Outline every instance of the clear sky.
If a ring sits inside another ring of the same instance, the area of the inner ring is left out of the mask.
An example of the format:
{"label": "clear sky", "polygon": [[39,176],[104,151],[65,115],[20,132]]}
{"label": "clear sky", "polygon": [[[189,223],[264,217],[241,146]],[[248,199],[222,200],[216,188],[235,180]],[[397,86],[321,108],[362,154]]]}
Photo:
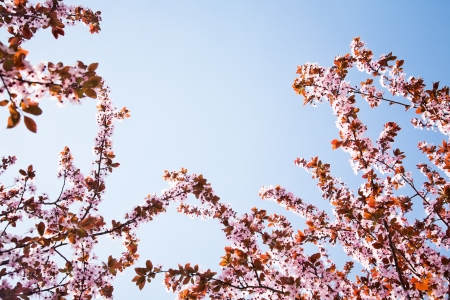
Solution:
{"label": "clear sky", "polygon": [[[322,200],[315,181],[304,171],[292,165],[295,158],[317,156],[331,164],[333,173],[356,188],[361,184],[360,175],[354,175],[349,166],[347,153],[331,150],[330,141],[338,136],[334,117],[328,104],[316,108],[303,106],[301,97],[295,95],[291,87],[297,66],[306,62],[317,62],[324,66],[331,66],[335,55],[348,53],[352,38],[360,36],[377,55],[392,52],[404,61],[407,74],[425,78],[427,83],[437,81],[450,85],[448,51],[450,43],[450,1],[220,1],[192,0],[78,1],[72,0],[68,3],[85,5],[102,12],[102,32],[91,36],[85,26],[66,29],[66,36],[55,40],[48,30],[38,33],[37,37],[22,47],[30,51],[29,58],[34,64],[43,60],[71,64],[78,60],[88,63],[100,62],[98,72],[110,87],[116,106],[127,106],[131,111],[131,118],[117,124],[114,138],[117,161],[122,164],[107,180],[107,191],[101,208],[107,220],[120,219],[149,193],[158,193],[168,186],[161,177],[164,170],[175,170],[185,166],[190,172],[204,175],[224,202],[229,203],[242,214],[255,206],[267,209],[271,213],[285,213],[297,228],[303,228],[303,220],[281,209],[274,203],[260,201],[258,191],[264,185],[281,185],[304,199],[330,212],[329,204]],[[56,179],[57,155],[66,144],[73,152],[76,165],[87,174],[91,167],[93,139],[96,133],[94,100],[88,100],[81,106],[55,107],[55,100],[46,100],[41,103],[45,114],[37,118],[38,134],[27,132],[23,125],[13,130],[0,130],[0,156],[14,154],[18,157],[17,167],[36,166],[38,190],[54,197],[58,195],[62,182]],[[147,258],[168,268],[189,262],[217,270],[226,242],[217,222],[186,218],[172,210],[139,229],[141,265]],[[386,121],[397,121],[403,127],[396,145],[405,152],[410,170],[420,161],[427,161],[416,149],[417,141],[432,137],[435,141],[444,138],[436,133],[419,132],[408,123],[414,112],[386,106],[372,111],[365,102],[360,101],[363,121],[369,123],[369,133],[376,138]],[[115,299],[174,299],[174,295],[165,292],[161,275],[141,292],[131,282],[135,270],[131,268],[116,278]],[[122,252],[121,243],[106,240],[96,251],[100,257]],[[336,246],[334,256],[340,265],[346,260],[342,251]],[[355,72],[349,79],[356,82],[368,76]],[[0,121],[6,124],[7,112],[4,108],[0,110]],[[2,182],[13,181],[14,173],[3,174]]]}

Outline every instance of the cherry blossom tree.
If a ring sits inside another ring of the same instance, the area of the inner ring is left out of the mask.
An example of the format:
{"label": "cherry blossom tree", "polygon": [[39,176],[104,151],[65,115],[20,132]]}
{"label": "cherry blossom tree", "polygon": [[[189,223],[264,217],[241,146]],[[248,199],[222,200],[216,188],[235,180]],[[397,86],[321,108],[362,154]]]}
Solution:
{"label": "cherry blossom tree", "polygon": [[[333,149],[340,148],[349,153],[354,171],[362,174],[364,182],[356,193],[350,190],[345,183],[331,174],[329,165],[316,157],[309,160],[297,158],[294,164],[310,172],[317,181],[322,195],[333,207],[333,218],[279,186],[261,188],[260,195],[262,199],[275,201],[285,208],[306,219],[306,230],[295,230],[283,215],[268,215],[265,210],[254,208],[251,213],[239,215],[229,206],[222,203],[202,176],[188,175],[184,169],[178,172],[166,172],[165,177],[171,184],[170,192],[185,198],[185,193],[193,193],[200,201],[201,205],[197,206],[181,203],[177,210],[188,215],[216,219],[222,224],[224,234],[230,242],[220,263],[222,270],[220,274],[188,264],[164,270],[148,261],[145,267],[135,269],[137,274],[134,280],[140,289],[158,273],[165,273],[165,284],[168,290],[178,293],[180,299],[292,299],[448,299],[450,293],[449,276],[450,260],[443,252],[449,248],[450,216],[448,208],[450,193],[449,175],[450,163],[450,148],[445,139],[439,147],[421,141],[417,147],[427,155],[431,163],[418,163],[417,168],[425,177],[425,182],[419,186],[413,181],[412,173],[403,167],[404,152],[391,146],[400,128],[395,122],[387,122],[376,142],[366,135],[367,128],[358,117],[359,108],[355,105],[358,94],[374,109],[384,102],[393,105],[401,105],[407,110],[413,108],[420,117],[412,119],[411,123],[417,128],[436,129],[448,136],[450,127],[449,88],[435,83],[427,90],[423,79],[406,76],[402,67],[404,62],[390,53],[374,60],[373,54],[358,37],[351,44],[351,53],[336,57],[332,67],[325,68],[309,63],[299,67],[293,86],[295,92],[303,96],[305,105],[329,102],[337,119],[340,139],[331,141]],[[327,249],[328,244],[342,246],[350,259],[342,269],[338,269]],[[345,80],[348,72],[353,66],[372,76],[358,86],[352,86]],[[407,217],[413,212],[413,198],[417,198],[425,211],[426,217],[412,221]],[[362,271],[354,280],[349,276],[356,262],[362,267]],[[405,98],[404,102],[389,99],[384,96],[383,88],[394,95]],[[304,249],[306,244],[314,244],[318,253],[307,255]],[[136,218],[138,213],[149,210],[146,205],[138,208],[130,218]],[[397,191],[403,187],[410,195],[400,195]],[[381,88],[376,87],[373,78],[378,78]],[[270,250],[263,252],[259,240]],[[161,205],[169,205],[164,194]]]}
{"label": "cherry blossom tree", "polygon": [[[118,165],[112,147],[114,121],[130,117],[127,108],[116,109],[109,98],[109,89],[96,72],[97,65],[78,62],[73,66],[65,66],[61,63],[32,66],[26,59],[27,52],[21,45],[40,29],[50,28],[55,38],[64,34],[64,26],[80,22],[87,24],[92,33],[99,31],[100,14],[83,7],[70,7],[56,0],[33,6],[25,0],[3,1],[0,5],[1,26],[9,27],[9,45],[0,45],[0,67],[1,91],[8,98],[0,103],[11,112],[6,127],[13,128],[23,119],[27,128],[36,133],[36,123],[26,114],[40,115],[39,101],[49,95],[59,101],[80,102],[84,97],[96,98],[98,131],[94,146],[95,157],[90,175],[85,175],[74,165],[71,150],[67,146],[60,152],[58,177],[62,180],[61,194],[52,200],[46,193],[38,194],[34,182],[37,174],[32,165],[22,169],[13,186],[0,185],[0,266],[0,298],[5,299],[28,299],[34,297],[46,299],[90,299],[94,297],[113,298],[113,278],[127,268],[135,265],[140,255],[146,259],[145,253],[138,254],[139,239],[135,231],[142,224],[165,212],[168,206],[177,203],[179,212],[195,217],[218,220],[229,243],[219,262],[221,273],[200,269],[198,265],[185,264],[166,268],[149,260],[135,270],[134,283],[141,289],[163,272],[165,287],[182,299],[444,299],[450,295],[449,276],[450,260],[441,249],[450,247],[449,213],[450,185],[447,181],[450,167],[450,147],[444,140],[439,147],[421,141],[418,146],[431,162],[416,165],[425,176],[424,184],[417,185],[403,165],[404,153],[392,146],[400,127],[394,122],[387,122],[376,142],[366,135],[367,128],[358,117],[357,99],[360,95],[374,109],[384,102],[416,110],[418,117],[412,120],[414,127],[435,129],[448,136],[450,127],[449,88],[435,83],[428,90],[421,78],[407,78],[402,67],[404,62],[389,54],[376,59],[359,38],[353,40],[350,54],[335,57],[333,67],[327,68],[309,63],[299,67],[293,87],[306,104],[330,103],[337,120],[340,138],[330,142],[333,149],[340,148],[350,154],[353,170],[362,175],[364,182],[356,192],[351,191],[346,184],[331,174],[329,165],[316,157],[309,160],[298,158],[293,163],[309,172],[317,180],[324,199],[333,207],[333,217],[294,195],[282,187],[264,187],[259,191],[262,200],[271,200],[306,219],[306,230],[295,230],[285,216],[256,208],[242,215],[221,201],[203,175],[189,174],[186,169],[164,173],[163,177],[170,185],[161,195],[149,194],[142,204],[130,209],[124,218],[106,224],[99,208],[106,189],[106,178]],[[94,254],[100,235],[122,240],[125,250],[119,257],[110,256],[103,261]],[[351,86],[345,77],[353,65],[372,76],[358,86]],[[342,246],[350,259],[340,270],[329,253],[329,244]],[[32,222],[35,226],[23,235],[12,230],[19,222]],[[16,162],[15,156],[4,156],[0,164],[0,175]],[[425,209],[426,218],[412,221],[408,217],[414,209]],[[383,89],[406,100],[402,102],[386,98]],[[315,245],[317,252],[310,255],[304,250],[307,244]],[[350,273],[355,268],[355,261],[362,270],[354,279]],[[187,204],[189,194],[198,199],[198,205]],[[419,199],[424,208],[414,207],[413,198]],[[374,78],[378,78],[381,88],[374,84]],[[402,188],[409,195],[398,195]]]}
{"label": "cherry blossom tree", "polygon": [[65,99],[76,103],[85,97],[97,98],[95,90],[103,85],[102,78],[96,75],[97,62],[86,67],[80,60],[73,66],[65,66],[61,63],[54,64],[50,62],[46,65],[42,63],[33,67],[26,58],[28,52],[21,47],[22,43],[33,38],[38,29],[51,29],[53,36],[57,38],[64,33],[64,25],[74,25],[81,22],[89,26],[90,33],[94,33],[100,30],[99,22],[101,21],[100,12],[95,12],[80,6],[67,6],[60,0],[47,1],[43,4],[32,5],[26,0],[15,0],[13,1],[3,1],[0,5],[0,27],[6,27],[10,36],[8,45],[0,44],[0,61],[2,68],[0,75],[1,84],[0,93],[5,94],[7,99],[0,101],[0,106],[7,106],[10,114],[6,128],[12,128],[18,125],[23,115],[25,125],[31,132],[37,132],[37,127],[35,121],[24,113],[35,115],[39,115],[43,112],[39,107],[39,100],[48,95],[55,97],[62,103]]}

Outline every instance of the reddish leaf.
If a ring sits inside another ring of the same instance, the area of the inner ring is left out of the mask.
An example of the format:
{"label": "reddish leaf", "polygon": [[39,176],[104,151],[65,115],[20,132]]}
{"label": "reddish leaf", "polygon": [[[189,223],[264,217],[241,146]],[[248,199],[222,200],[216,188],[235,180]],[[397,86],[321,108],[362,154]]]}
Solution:
{"label": "reddish leaf", "polygon": [[37,131],[37,126],[34,120],[29,117],[25,116],[24,117],[24,121],[27,128],[29,130],[34,133],[38,132]]}
{"label": "reddish leaf", "polygon": [[41,221],[39,224],[35,225],[37,229],[40,236],[43,236],[45,232],[45,224]]}
{"label": "reddish leaf", "polygon": [[59,36],[60,35],[64,36],[64,30],[62,28],[58,27],[52,27],[52,33],[56,40]]}
{"label": "reddish leaf", "polygon": [[147,270],[146,268],[135,268],[135,272],[139,275],[144,276],[146,274]]}
{"label": "reddish leaf", "polygon": [[9,71],[14,67],[14,62],[11,60],[5,60],[3,63],[3,69],[8,72]]}
{"label": "reddish leaf", "polygon": [[331,142],[332,146],[333,151],[334,150],[338,148],[342,145],[342,141],[340,141],[336,139],[335,139]]}
{"label": "reddish leaf", "polygon": [[149,259],[148,261],[147,259],[146,264],[147,271],[152,271],[153,267],[152,263]]}
{"label": "reddish leaf", "polygon": [[140,287],[139,288],[141,291],[143,287],[144,287],[145,283],[145,278],[146,280],[145,276],[143,276],[139,277],[136,281],[136,285]]}
{"label": "reddish leaf", "polygon": [[84,219],[84,220],[79,223],[79,226],[85,229],[91,229],[96,225],[94,224],[97,219],[94,217],[91,216]]}
{"label": "reddish leaf", "polygon": [[424,291],[428,290],[429,286],[427,282],[427,279],[426,282],[415,282],[415,285],[416,289],[421,290],[419,291]]}
{"label": "reddish leaf", "polygon": [[91,98],[95,99],[97,98],[97,94],[96,93],[93,89],[87,88],[83,89],[83,90],[86,95],[87,96]]}
{"label": "reddish leaf", "polygon": [[19,114],[20,115],[14,115],[16,116],[11,115],[8,119],[7,126],[8,130],[9,128],[13,128],[19,124],[21,115]]}
{"label": "reddish leaf", "polygon": [[376,249],[380,249],[383,248],[383,244],[376,242],[371,245]]}
{"label": "reddish leaf", "polygon": [[97,68],[99,64],[97,63],[93,63],[88,66],[88,71],[95,71]]}
{"label": "reddish leaf", "polygon": [[24,108],[22,108],[23,111],[37,116],[42,114],[42,110],[36,105],[30,105]]}
{"label": "reddish leaf", "polygon": [[86,230],[82,228],[78,228],[76,231],[77,235],[80,237],[87,237],[88,235],[88,234]]}

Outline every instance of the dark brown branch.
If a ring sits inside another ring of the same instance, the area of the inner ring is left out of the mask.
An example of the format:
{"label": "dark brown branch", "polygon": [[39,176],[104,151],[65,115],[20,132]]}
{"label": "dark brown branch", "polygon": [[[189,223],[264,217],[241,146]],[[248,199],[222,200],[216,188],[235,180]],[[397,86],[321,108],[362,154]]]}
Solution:
{"label": "dark brown branch", "polygon": [[[387,220],[383,220],[384,225],[386,229],[389,243],[393,257],[395,266],[398,274],[399,280],[401,284],[404,291],[407,292],[407,289],[402,276],[402,272],[399,265],[397,256],[396,255],[396,250],[393,244],[388,225],[386,221]],[[409,295],[406,296],[408,297],[406,298],[411,299]]]}
{"label": "dark brown branch", "polygon": [[[98,190],[100,186],[100,174],[103,156],[104,146],[105,148],[106,133],[104,133],[101,146],[99,152],[100,150],[100,154],[98,163],[98,167],[96,175],[96,181],[97,179],[96,185],[96,189],[89,205],[86,209],[86,210],[83,216],[80,220],[80,221],[84,220],[87,216],[89,212],[92,207],[92,203],[99,193]],[[103,120],[104,124],[102,125],[106,128],[108,126],[106,123],[106,116],[104,116]]]}
{"label": "dark brown branch", "polygon": [[[427,201],[425,197],[416,189],[415,185],[411,182],[402,174],[401,173],[402,178],[416,193],[427,205],[430,205],[429,201]],[[450,228],[450,226],[444,219],[440,214],[435,208],[433,205],[433,211],[437,214],[439,218],[447,227],[448,228]],[[395,169],[381,160],[377,159],[378,162],[383,164],[395,172]]]}
{"label": "dark brown branch", "polygon": [[[401,105],[407,108],[418,108],[414,105],[409,105],[404,103],[389,99],[387,99],[383,97],[378,97],[374,95],[371,96],[372,97],[376,99],[381,100],[388,102],[392,104],[396,104]],[[352,92],[354,92],[354,93],[366,96],[370,96],[370,95],[359,91],[360,90],[354,89],[352,87]]]}

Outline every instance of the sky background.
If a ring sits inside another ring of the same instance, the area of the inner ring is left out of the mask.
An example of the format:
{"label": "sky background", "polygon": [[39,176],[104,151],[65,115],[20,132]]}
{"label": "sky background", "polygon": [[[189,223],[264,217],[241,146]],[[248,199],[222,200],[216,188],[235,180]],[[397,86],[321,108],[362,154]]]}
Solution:
{"label": "sky background", "polygon": [[[67,28],[65,36],[55,40],[49,30],[43,30],[31,41],[22,46],[30,52],[28,58],[35,64],[43,60],[71,64],[79,60],[85,63],[99,62],[98,74],[103,77],[112,90],[111,95],[117,107],[125,106],[131,110],[131,118],[117,124],[114,138],[116,158],[121,165],[107,180],[107,190],[100,208],[107,220],[119,220],[148,194],[157,193],[168,186],[161,177],[165,170],[177,170],[184,166],[190,172],[204,175],[224,202],[229,203],[241,214],[256,206],[267,209],[269,213],[285,213],[297,229],[304,228],[303,220],[280,208],[276,203],[261,201],[257,193],[263,185],[281,185],[303,199],[331,212],[330,206],[322,198],[311,175],[293,165],[294,158],[319,156],[323,161],[331,163],[331,171],[355,189],[362,183],[360,176],[354,174],[349,165],[347,153],[331,150],[331,140],[338,137],[334,116],[328,103],[317,107],[303,106],[301,97],[296,95],[291,88],[297,66],[307,62],[316,62],[325,67],[331,66],[335,56],[348,53],[352,38],[360,36],[376,56],[392,52],[404,61],[406,74],[425,78],[426,83],[441,81],[441,85],[448,85],[450,64],[448,53],[450,42],[450,1],[192,1],[120,1],[110,0],[72,1],[67,3],[84,5],[102,12],[101,34],[90,35],[85,26]],[[62,183],[56,178],[58,154],[66,145],[73,151],[76,165],[87,175],[93,159],[92,148],[96,129],[94,100],[87,99],[82,106],[56,107],[54,100],[42,100],[43,115],[37,118],[38,134],[29,133],[23,124],[12,130],[0,130],[0,156],[15,154],[18,158],[17,169],[33,164],[36,170],[38,191],[57,197]],[[175,204],[169,211],[139,229],[141,266],[147,258],[168,268],[189,262],[216,270],[227,243],[217,221],[192,219],[175,212]],[[437,133],[414,130],[409,121],[415,112],[404,113],[403,108],[383,106],[372,111],[364,101],[359,101],[362,120],[368,124],[370,136],[377,137],[386,121],[397,121],[403,129],[395,144],[407,154],[406,165],[413,171],[416,163],[428,161],[416,148],[417,142],[426,139],[438,142],[444,137]],[[167,293],[162,285],[162,275],[140,292],[130,280],[135,274],[133,267],[115,280],[115,299],[174,299],[175,295]],[[121,242],[104,239],[96,251],[100,257],[119,254],[122,250]],[[347,259],[339,246],[330,250],[341,267]],[[356,83],[369,77],[354,70],[348,78]],[[2,175],[2,182],[9,185],[17,174],[12,170]],[[0,109],[0,121],[6,125],[7,111]],[[415,206],[419,217],[421,213],[421,206]],[[1,40],[6,43],[4,32]]]}

